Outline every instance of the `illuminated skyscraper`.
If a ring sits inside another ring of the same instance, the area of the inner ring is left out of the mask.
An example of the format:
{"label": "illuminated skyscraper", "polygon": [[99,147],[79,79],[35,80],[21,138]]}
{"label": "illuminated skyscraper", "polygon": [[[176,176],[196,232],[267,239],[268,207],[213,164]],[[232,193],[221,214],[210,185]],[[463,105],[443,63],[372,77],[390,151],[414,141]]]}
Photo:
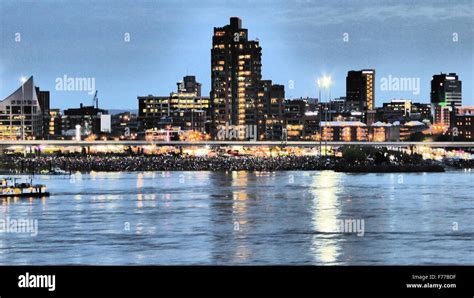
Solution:
{"label": "illuminated skyscraper", "polygon": [[236,126],[239,130],[239,139],[245,139],[245,125],[257,125],[258,119],[258,111],[257,113],[259,83],[261,79],[261,48],[258,41],[248,40],[248,30],[243,28],[240,19],[233,16],[230,20],[230,24],[223,27],[215,27],[212,43],[211,56],[211,91],[210,95],[211,99],[211,131],[215,137],[216,132],[220,127],[229,126]]}
{"label": "illuminated skyscraper", "polygon": [[462,104],[462,82],[458,78],[457,73],[452,73],[446,74],[442,73],[438,75],[433,75],[431,82],[431,102],[433,106],[451,106],[460,107]]}
{"label": "illuminated skyscraper", "polygon": [[347,103],[355,110],[362,112],[369,110],[374,110],[375,98],[375,70],[371,69],[365,69],[358,71],[349,71],[346,80],[346,93]]}
{"label": "illuminated skyscraper", "polygon": [[430,95],[434,118],[434,122],[448,127],[451,125],[452,119],[456,113],[456,109],[462,105],[462,84],[455,72],[447,74],[441,73],[438,75],[433,75],[431,82],[431,91]]}

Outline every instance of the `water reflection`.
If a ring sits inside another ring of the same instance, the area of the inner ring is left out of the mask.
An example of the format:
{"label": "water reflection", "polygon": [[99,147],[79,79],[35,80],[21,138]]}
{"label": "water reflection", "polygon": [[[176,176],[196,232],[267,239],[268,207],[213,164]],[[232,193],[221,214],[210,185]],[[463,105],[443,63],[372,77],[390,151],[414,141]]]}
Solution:
{"label": "water reflection", "polygon": [[238,172],[232,172],[232,181],[231,186],[235,189],[232,193],[233,201],[232,207],[234,216],[237,221],[240,217],[245,216],[246,208],[247,210],[247,205],[248,195],[246,191],[246,187],[248,184],[248,178],[249,172],[240,171]]}
{"label": "water reflection", "polygon": [[323,262],[329,264],[335,263],[339,255],[339,238],[338,234],[333,234],[338,231],[337,220],[340,214],[340,207],[338,202],[337,191],[342,187],[340,183],[340,173],[329,171],[323,171],[314,176],[313,184],[311,189],[314,196],[312,209],[313,213],[312,222],[315,233],[312,238],[312,243],[311,250],[317,263]]}
{"label": "water reflection", "polygon": [[136,183],[136,187],[138,191],[141,191],[141,189],[143,186],[143,174],[141,173],[140,172],[137,176]]}
{"label": "water reflection", "polygon": [[[80,180],[71,180],[63,176],[39,176],[36,182],[46,184],[52,195],[45,200],[9,199],[3,198],[0,202],[0,217],[39,219],[40,233],[34,238],[20,233],[0,233],[0,264],[89,264],[110,265],[133,264],[182,265],[267,265],[296,264],[331,265],[335,264],[360,265],[473,264],[472,243],[474,210],[471,191],[474,172],[429,173],[425,175],[405,173],[402,181],[397,174],[350,174],[306,171],[266,173],[244,172],[188,172],[106,173],[83,174]],[[366,219],[367,233],[362,237],[337,233],[339,219]],[[459,231],[453,231],[453,221],[459,225]],[[124,227],[127,222],[130,227],[127,231]]]}
{"label": "water reflection", "polygon": [[[245,238],[245,231],[249,228],[245,226],[247,223],[247,206],[249,197],[247,193],[247,187],[249,184],[249,175],[254,175],[253,173],[249,173],[245,171],[239,171],[237,172],[232,172],[232,177],[231,187],[236,190],[232,191],[233,204],[232,202],[233,226],[233,233],[237,240],[238,239]],[[251,253],[245,243],[239,244],[236,247],[234,258],[240,261],[244,261],[247,260]]]}

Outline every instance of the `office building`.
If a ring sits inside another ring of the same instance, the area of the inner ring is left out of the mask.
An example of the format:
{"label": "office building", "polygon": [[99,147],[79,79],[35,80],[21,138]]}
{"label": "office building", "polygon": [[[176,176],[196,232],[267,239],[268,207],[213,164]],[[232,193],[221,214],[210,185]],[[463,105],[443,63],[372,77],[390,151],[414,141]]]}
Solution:
{"label": "office building", "polygon": [[455,126],[457,129],[457,136],[461,139],[467,141],[474,141],[474,114],[466,114],[462,115],[457,115],[456,117]]}
{"label": "office building", "polygon": [[431,102],[433,107],[442,106],[451,106],[460,107],[462,104],[462,81],[460,81],[456,73],[452,73],[446,74],[442,73],[438,75],[433,75],[431,82]]}
{"label": "office building", "polygon": [[197,82],[195,76],[185,76],[182,81],[178,82],[177,85],[177,93],[191,93],[198,97],[202,96],[201,95],[201,83]]}
{"label": "office building", "polygon": [[207,131],[208,122],[210,122],[210,98],[201,96],[201,84],[197,82],[195,76],[185,76],[182,81],[177,82],[177,92],[171,92],[169,96],[156,96],[150,95],[137,97],[139,104],[138,114],[139,128],[140,132],[145,132],[146,130],[169,129],[173,127],[178,130],[195,130],[203,133]]}
{"label": "office building", "polygon": [[259,84],[258,96],[257,115],[258,123],[257,127],[258,140],[281,140],[284,129],[284,113],[285,93],[284,86],[272,84],[272,80],[261,80]]}
{"label": "office building", "polygon": [[138,122],[137,115],[133,113],[127,111],[127,112],[118,113],[111,116],[111,133],[113,137],[122,140],[133,140],[137,138],[138,130]]}
{"label": "office building", "polygon": [[445,74],[444,72],[437,75],[433,75],[431,82],[431,91],[430,96],[435,124],[439,124],[448,127],[452,124],[450,123],[456,113],[456,108],[461,107],[462,103],[462,83],[456,73]]}
{"label": "office building", "polygon": [[51,140],[57,139],[61,138],[62,134],[62,117],[61,113],[59,109],[49,109],[49,113],[47,117],[45,122],[47,130],[46,134],[43,135],[44,139]]}
{"label": "office building", "polygon": [[258,95],[259,83],[261,79],[261,54],[262,50],[257,40],[249,40],[248,35],[248,30],[242,27],[242,20],[236,17],[232,17],[229,24],[222,27],[215,27],[212,40],[211,59],[211,131],[214,137],[215,137],[219,128],[229,126],[233,126],[239,130],[238,139],[245,139],[245,126],[258,124],[258,113],[257,109],[258,103]]}
{"label": "office building", "polygon": [[64,110],[64,114],[62,117],[62,127],[63,135],[67,137],[74,137],[77,124],[81,127],[81,136],[88,137],[86,136],[94,135],[97,137],[105,133],[110,133],[111,130],[110,125],[110,115],[108,115],[108,111],[91,106],[85,106],[81,103],[79,108],[71,108]]}
{"label": "office building", "polygon": [[375,106],[375,70],[371,69],[365,69],[358,71],[349,71],[346,78],[346,99],[348,107],[352,110],[363,112],[370,110],[374,110]]}
{"label": "office building", "polygon": [[42,137],[43,133],[43,115],[37,93],[34,83],[33,76],[25,80],[17,90],[0,102],[0,139],[17,140],[38,139]]}
{"label": "office building", "polygon": [[432,121],[431,112],[431,105],[422,103],[415,103],[410,100],[404,99],[394,99],[387,103],[383,103],[382,109],[377,109],[376,115],[375,117],[377,121],[392,123],[396,121],[403,122],[414,121]]}

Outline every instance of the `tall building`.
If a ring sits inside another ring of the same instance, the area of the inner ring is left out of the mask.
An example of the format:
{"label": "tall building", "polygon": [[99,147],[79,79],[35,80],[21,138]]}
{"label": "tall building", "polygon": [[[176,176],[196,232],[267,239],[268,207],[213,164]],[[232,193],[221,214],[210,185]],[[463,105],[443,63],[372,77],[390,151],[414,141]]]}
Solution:
{"label": "tall building", "polygon": [[40,88],[39,87],[35,87],[35,90],[37,94],[38,100],[38,102],[44,115],[47,115],[49,111],[50,107],[50,92],[48,91],[40,90]]}
{"label": "tall building", "polygon": [[441,73],[438,75],[433,75],[431,82],[431,91],[430,95],[434,118],[434,122],[448,127],[451,125],[452,116],[456,114],[456,108],[461,107],[462,103],[462,83],[455,73],[444,74],[446,73]]}
{"label": "tall building", "polygon": [[212,40],[211,59],[211,131],[214,136],[219,128],[227,126],[234,126],[239,130],[238,139],[245,139],[245,125],[257,125],[258,111],[257,112],[259,83],[261,79],[261,48],[258,41],[248,39],[248,30],[242,27],[241,19],[236,17],[230,17],[230,24],[223,27],[215,27]]}
{"label": "tall building", "polygon": [[42,111],[36,90],[34,85],[33,76],[32,76],[24,82],[20,88],[19,88],[9,96],[0,102],[0,139],[14,139],[18,140],[35,139],[41,138],[43,133],[42,120]]}
{"label": "tall building", "polygon": [[37,93],[38,101],[39,104],[42,112],[43,130],[43,138],[48,139],[49,135],[49,131],[50,109],[50,92],[41,90],[40,89],[39,87],[35,87],[36,93]]}
{"label": "tall building", "polygon": [[452,73],[446,74],[442,73],[438,75],[433,75],[431,82],[431,102],[434,107],[439,106],[451,106],[460,107],[462,104],[462,83],[459,79],[457,73]]}
{"label": "tall building", "polygon": [[348,106],[353,110],[364,112],[368,110],[374,110],[375,100],[375,70],[371,69],[365,69],[358,71],[349,71],[346,78],[346,98]]}
{"label": "tall building", "polygon": [[281,140],[284,126],[284,111],[285,93],[283,85],[272,84],[272,80],[261,80],[259,84],[258,96],[257,113],[258,124],[257,127],[258,139],[261,140],[265,139],[270,140]]}

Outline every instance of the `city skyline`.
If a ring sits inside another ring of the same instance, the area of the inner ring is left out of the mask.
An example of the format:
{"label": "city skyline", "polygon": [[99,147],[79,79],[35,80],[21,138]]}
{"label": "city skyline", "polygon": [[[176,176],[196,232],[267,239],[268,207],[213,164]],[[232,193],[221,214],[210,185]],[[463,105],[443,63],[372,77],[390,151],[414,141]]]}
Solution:
{"label": "city skyline", "polygon": [[[163,289],[182,294],[270,294],[295,296],[327,290],[336,296],[369,293],[409,294],[458,296],[469,290],[469,266],[473,267],[474,203],[472,193],[474,182],[474,0],[119,0],[0,0],[0,276],[2,293],[21,296],[32,294],[66,296],[70,287],[74,295],[93,290],[129,295]],[[269,285],[259,280],[264,274],[274,282]],[[184,291],[174,285],[178,282],[185,284]]]}
{"label": "city skyline", "polygon": [[[277,1],[273,9],[265,13],[265,2],[258,2],[250,13],[243,3],[227,2],[224,7],[216,7],[212,1],[197,5],[178,1],[172,5],[168,3],[145,3],[138,8],[126,7],[127,2],[115,3],[108,2],[94,3],[87,1],[60,7],[47,3],[3,2],[0,7],[5,18],[1,19],[0,92],[2,99],[17,89],[19,77],[34,75],[38,86],[51,92],[51,105],[62,109],[92,102],[92,95],[85,91],[65,92],[55,90],[57,77],[93,77],[98,90],[101,108],[136,108],[136,95],[167,95],[184,75],[194,75],[202,85],[203,96],[209,96],[211,78],[210,67],[213,28],[226,24],[230,16],[238,16],[249,31],[249,39],[258,39],[262,48],[262,77],[285,86],[286,98],[318,97],[316,79],[326,73],[333,77],[332,98],[345,96],[345,78],[348,71],[369,68],[376,70],[375,95],[375,107],[396,98],[404,98],[425,103],[430,101],[430,83],[433,74],[456,72],[465,84],[463,88],[463,105],[474,105],[472,67],[466,61],[472,60],[472,9],[472,3],[424,2],[418,13],[399,13],[405,8],[409,8],[408,2],[378,6],[356,5],[349,14],[323,22],[316,16],[321,15],[329,16],[341,10],[341,6],[327,4],[316,1],[293,3],[289,6]],[[381,90],[381,79],[393,78],[418,78],[420,82],[419,95],[411,91]],[[172,13],[180,12],[184,16],[204,15],[209,17],[201,18],[185,17],[175,20],[162,13],[151,21],[137,19],[144,10],[154,10]],[[424,24],[423,28],[412,28],[410,38],[393,30],[395,25],[406,26]],[[49,9],[52,21],[43,19],[40,26],[32,26],[36,14]],[[385,19],[379,15],[367,16],[359,22],[350,23],[359,15],[379,11],[387,15]],[[404,39],[414,43],[417,38],[421,43],[402,45]],[[427,50],[435,41],[439,50]],[[16,33],[21,33],[21,42],[15,42]],[[129,33],[130,42],[124,42],[124,33]],[[22,15],[25,5],[30,5],[30,10]],[[106,5],[111,6],[107,14],[102,9]],[[319,11],[312,19],[309,12]],[[457,34],[458,40],[453,42],[453,33]],[[213,15],[212,10],[218,9],[220,13]],[[306,6],[311,7],[310,11],[301,8]],[[450,6],[443,15],[439,13]]]}

